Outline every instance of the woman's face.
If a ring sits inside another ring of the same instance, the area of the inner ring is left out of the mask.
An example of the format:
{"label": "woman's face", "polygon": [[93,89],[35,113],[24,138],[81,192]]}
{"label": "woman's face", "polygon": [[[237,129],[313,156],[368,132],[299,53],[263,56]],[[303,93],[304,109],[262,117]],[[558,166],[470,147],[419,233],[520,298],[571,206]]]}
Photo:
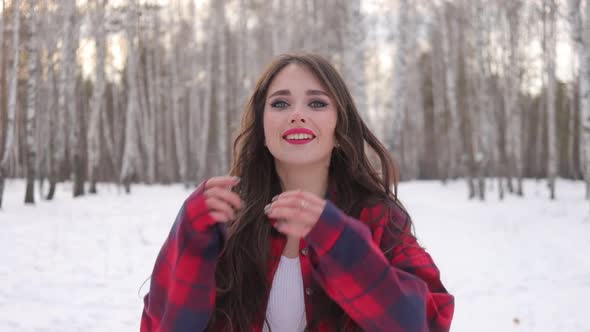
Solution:
{"label": "woman's face", "polygon": [[279,72],[269,86],[265,102],[263,121],[266,146],[274,157],[277,165],[295,165],[300,166],[318,164],[328,166],[332,151],[335,145],[335,129],[337,121],[337,112],[335,104],[328,92],[310,70],[304,66],[290,63]]}

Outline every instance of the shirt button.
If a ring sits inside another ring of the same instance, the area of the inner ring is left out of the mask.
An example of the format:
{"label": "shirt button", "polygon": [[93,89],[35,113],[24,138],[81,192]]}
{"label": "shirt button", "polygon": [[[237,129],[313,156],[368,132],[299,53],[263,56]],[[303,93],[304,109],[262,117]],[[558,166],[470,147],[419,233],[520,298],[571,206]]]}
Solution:
{"label": "shirt button", "polygon": [[301,252],[302,255],[307,256],[308,254],[309,249],[306,247],[302,249]]}
{"label": "shirt button", "polygon": [[311,296],[313,294],[313,290],[312,289],[308,287],[308,288],[305,289],[305,291],[306,295]]}

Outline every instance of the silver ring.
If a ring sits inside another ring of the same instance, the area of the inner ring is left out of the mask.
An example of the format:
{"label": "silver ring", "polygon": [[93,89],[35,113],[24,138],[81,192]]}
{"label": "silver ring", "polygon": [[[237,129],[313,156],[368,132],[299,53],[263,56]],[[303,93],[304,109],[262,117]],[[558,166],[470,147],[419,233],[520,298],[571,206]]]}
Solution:
{"label": "silver ring", "polygon": [[305,209],[307,205],[307,202],[305,200],[301,200],[301,209]]}

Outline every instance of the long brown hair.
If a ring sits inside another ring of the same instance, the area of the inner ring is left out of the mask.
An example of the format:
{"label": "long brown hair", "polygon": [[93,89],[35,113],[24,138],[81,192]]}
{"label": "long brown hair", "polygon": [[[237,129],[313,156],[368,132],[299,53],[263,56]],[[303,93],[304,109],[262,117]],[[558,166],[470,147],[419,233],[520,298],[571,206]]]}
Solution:
{"label": "long brown hair", "polygon": [[[287,65],[294,64],[305,66],[318,78],[336,104],[338,112],[335,134],[339,147],[333,150],[330,164],[329,177],[330,189],[336,192],[334,203],[347,214],[358,218],[363,207],[383,203],[398,203],[397,194],[398,171],[390,154],[364,123],[343,80],[335,68],[324,58],[315,54],[297,52],[278,56],[266,69],[258,81],[244,111],[240,129],[233,146],[233,163],[231,173],[242,179],[235,189],[246,204],[234,221],[229,223],[227,240],[220,256],[216,270],[217,293],[215,312],[209,328],[222,325],[231,331],[247,331],[256,319],[262,319],[271,284],[267,276],[270,253],[270,236],[275,232],[266,220],[263,210],[273,196],[281,192],[280,182],[275,170],[273,157],[264,144],[263,115],[268,89],[275,76]],[[350,320],[338,305],[323,293],[314,298],[314,308],[326,308],[316,315],[318,319],[330,318],[338,322],[339,326],[350,325]],[[367,147],[378,157],[381,167],[379,172],[371,163],[367,155]],[[393,232],[399,233],[399,227],[394,227]],[[314,321],[307,325],[313,328]]]}

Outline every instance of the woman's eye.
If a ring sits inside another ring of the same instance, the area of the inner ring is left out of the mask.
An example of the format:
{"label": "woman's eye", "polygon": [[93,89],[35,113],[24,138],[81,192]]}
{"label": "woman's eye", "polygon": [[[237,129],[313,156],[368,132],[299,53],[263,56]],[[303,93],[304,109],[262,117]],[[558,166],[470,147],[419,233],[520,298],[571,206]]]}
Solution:
{"label": "woman's eye", "polygon": [[272,103],[271,102],[271,107],[276,108],[284,108],[288,106],[288,104],[284,101],[276,101]]}
{"label": "woman's eye", "polygon": [[310,103],[309,106],[313,108],[322,108],[328,105],[327,103],[320,101],[314,101]]}

